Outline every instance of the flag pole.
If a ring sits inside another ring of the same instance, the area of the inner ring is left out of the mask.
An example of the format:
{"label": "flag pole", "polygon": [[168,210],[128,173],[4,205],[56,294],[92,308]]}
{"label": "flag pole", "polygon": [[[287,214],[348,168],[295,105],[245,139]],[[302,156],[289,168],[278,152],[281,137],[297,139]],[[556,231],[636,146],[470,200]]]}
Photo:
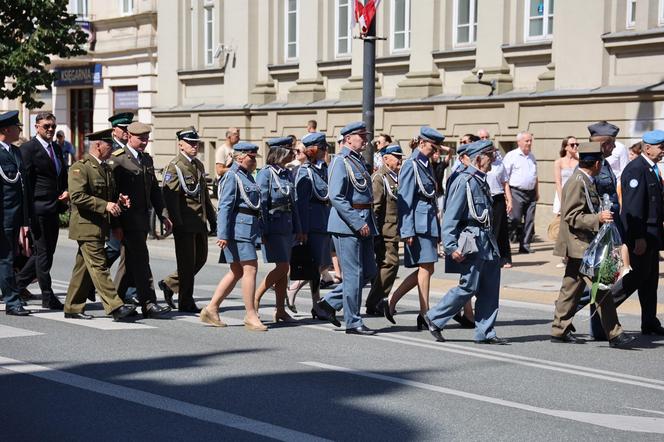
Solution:
{"label": "flag pole", "polygon": [[363,154],[365,161],[369,167],[370,173],[373,171],[373,163],[374,147],[372,142],[374,138],[375,93],[375,80],[376,76],[375,69],[376,22],[376,21],[374,18],[371,22],[367,32],[363,39],[363,82],[362,105],[362,118],[366,126],[369,143]]}

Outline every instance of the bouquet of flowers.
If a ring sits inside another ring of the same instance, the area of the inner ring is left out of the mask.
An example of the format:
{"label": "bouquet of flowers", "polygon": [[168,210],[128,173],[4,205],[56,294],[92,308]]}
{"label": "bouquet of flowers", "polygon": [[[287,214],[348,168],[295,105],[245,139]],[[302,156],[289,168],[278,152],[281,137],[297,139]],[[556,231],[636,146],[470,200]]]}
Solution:
{"label": "bouquet of flowers", "polygon": [[[596,295],[598,290],[609,290],[614,283],[619,279],[621,270],[623,266],[621,251],[622,241],[619,233],[614,223],[610,222],[604,224],[586,250],[582,259],[582,263],[580,269],[580,273],[590,278],[592,282],[591,291],[591,303],[596,303]],[[609,196],[605,195],[604,206]]]}

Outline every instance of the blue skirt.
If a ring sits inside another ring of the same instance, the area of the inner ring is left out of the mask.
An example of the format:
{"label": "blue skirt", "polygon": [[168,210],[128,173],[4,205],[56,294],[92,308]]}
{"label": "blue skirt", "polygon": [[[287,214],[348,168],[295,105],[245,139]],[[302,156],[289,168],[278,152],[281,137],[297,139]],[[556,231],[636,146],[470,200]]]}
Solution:
{"label": "blue skirt", "polygon": [[261,249],[264,263],[271,263],[290,262],[292,248],[294,242],[294,238],[293,234],[270,234],[266,236],[266,242],[261,244]]}
{"label": "blue skirt", "polygon": [[254,242],[228,240],[227,245],[221,252],[219,260],[219,263],[230,263],[254,260],[258,259]]}
{"label": "blue skirt", "polygon": [[437,237],[418,235],[414,237],[411,247],[405,244],[404,249],[404,263],[406,268],[413,268],[426,263],[434,263],[438,261],[437,247],[438,239]]}
{"label": "blue skirt", "polygon": [[323,233],[309,232],[307,239],[307,244],[314,260],[317,266],[329,266],[332,264],[331,251],[331,246],[332,242],[329,234]]}

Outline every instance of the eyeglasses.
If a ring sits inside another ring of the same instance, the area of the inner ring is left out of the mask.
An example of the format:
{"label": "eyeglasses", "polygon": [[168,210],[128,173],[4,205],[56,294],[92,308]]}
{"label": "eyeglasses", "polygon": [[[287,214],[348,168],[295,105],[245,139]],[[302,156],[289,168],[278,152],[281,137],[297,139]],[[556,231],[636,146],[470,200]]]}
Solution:
{"label": "eyeglasses", "polygon": [[568,143],[568,146],[575,148],[578,148],[579,147],[579,143]]}
{"label": "eyeglasses", "polygon": [[54,129],[58,126],[55,124],[44,124],[40,126],[42,127],[42,128],[47,130]]}

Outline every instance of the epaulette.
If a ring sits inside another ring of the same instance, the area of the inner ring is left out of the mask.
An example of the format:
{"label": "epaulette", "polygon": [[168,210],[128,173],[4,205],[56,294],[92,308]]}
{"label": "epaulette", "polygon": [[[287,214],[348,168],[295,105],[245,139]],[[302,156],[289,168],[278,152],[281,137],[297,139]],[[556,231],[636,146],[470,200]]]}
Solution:
{"label": "epaulette", "polygon": [[119,156],[123,154],[124,152],[124,151],[123,147],[112,152],[112,155],[115,156]]}

